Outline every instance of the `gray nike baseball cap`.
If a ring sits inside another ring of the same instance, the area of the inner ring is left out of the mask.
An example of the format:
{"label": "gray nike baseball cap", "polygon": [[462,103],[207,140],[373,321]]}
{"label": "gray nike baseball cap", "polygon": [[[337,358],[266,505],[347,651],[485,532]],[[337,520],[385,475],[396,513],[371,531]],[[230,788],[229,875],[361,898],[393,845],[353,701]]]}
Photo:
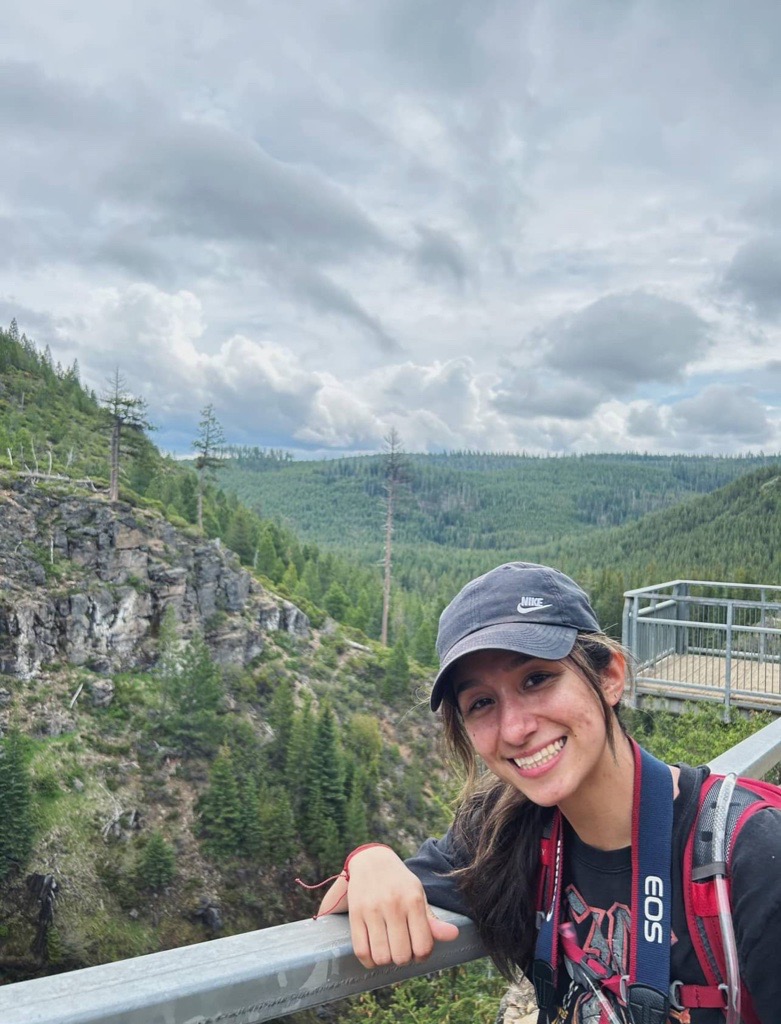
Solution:
{"label": "gray nike baseball cap", "polygon": [[578,632],[602,632],[585,591],[570,578],[556,569],[528,562],[511,562],[499,566],[467,583],[441,614],[436,647],[441,665],[431,693],[431,709],[437,710],[446,691],[448,674],[454,663],[465,654],[484,649],[503,649],[550,660],[558,660],[570,654]]}

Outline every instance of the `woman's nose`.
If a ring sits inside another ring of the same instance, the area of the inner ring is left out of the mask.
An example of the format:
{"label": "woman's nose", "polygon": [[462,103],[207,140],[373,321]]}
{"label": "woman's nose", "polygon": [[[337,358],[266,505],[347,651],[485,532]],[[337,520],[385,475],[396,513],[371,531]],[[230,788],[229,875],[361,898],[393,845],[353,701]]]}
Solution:
{"label": "woman's nose", "polygon": [[501,707],[500,727],[502,740],[507,744],[518,745],[524,742],[537,728],[536,717],[521,696],[516,695],[504,701]]}

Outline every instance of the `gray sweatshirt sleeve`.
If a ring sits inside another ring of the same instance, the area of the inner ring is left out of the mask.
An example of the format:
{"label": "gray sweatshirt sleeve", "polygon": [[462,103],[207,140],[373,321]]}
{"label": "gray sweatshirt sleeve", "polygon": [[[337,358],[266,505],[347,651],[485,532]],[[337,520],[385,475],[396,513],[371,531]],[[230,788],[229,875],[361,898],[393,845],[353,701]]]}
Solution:
{"label": "gray sweatshirt sleeve", "polygon": [[434,907],[438,907],[469,916],[469,912],[464,903],[455,879],[446,876],[455,868],[466,866],[463,855],[457,847],[450,830],[440,839],[427,839],[413,856],[405,861],[406,866],[420,879],[424,887],[429,904]]}

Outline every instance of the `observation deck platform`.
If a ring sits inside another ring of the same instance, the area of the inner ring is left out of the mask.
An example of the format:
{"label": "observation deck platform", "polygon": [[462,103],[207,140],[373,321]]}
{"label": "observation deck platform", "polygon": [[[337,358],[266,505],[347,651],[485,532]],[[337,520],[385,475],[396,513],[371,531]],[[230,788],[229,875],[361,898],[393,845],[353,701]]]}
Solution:
{"label": "observation deck platform", "polygon": [[781,587],[708,581],[677,580],[625,592],[622,639],[634,657],[636,671],[628,701],[632,706],[642,706],[649,698],[673,708],[691,700],[708,700],[723,704],[725,719],[729,719],[732,709],[766,710],[781,716]]}

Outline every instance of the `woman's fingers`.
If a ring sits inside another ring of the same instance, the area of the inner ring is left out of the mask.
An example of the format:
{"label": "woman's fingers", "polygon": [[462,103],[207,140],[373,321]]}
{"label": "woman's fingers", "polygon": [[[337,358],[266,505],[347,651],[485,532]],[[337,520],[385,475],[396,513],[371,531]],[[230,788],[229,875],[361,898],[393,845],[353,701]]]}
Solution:
{"label": "woman's fingers", "polygon": [[433,939],[437,941],[451,941],[458,937],[459,931],[458,927],[454,924],[440,920],[429,907],[429,926]]}
{"label": "woman's fingers", "polygon": [[351,911],[351,936],[356,956],[365,967],[370,968],[392,964],[403,966],[413,961],[421,962],[428,958],[433,950],[435,941],[450,941],[458,936],[458,928],[435,917],[425,901],[425,897],[422,893],[402,904],[397,904],[391,908],[376,908],[364,913]]}
{"label": "woman's fingers", "polygon": [[384,965],[390,962],[390,954],[384,920],[376,919],[370,923],[360,915],[351,912],[350,917],[351,938],[355,955],[361,964],[368,969]]}

